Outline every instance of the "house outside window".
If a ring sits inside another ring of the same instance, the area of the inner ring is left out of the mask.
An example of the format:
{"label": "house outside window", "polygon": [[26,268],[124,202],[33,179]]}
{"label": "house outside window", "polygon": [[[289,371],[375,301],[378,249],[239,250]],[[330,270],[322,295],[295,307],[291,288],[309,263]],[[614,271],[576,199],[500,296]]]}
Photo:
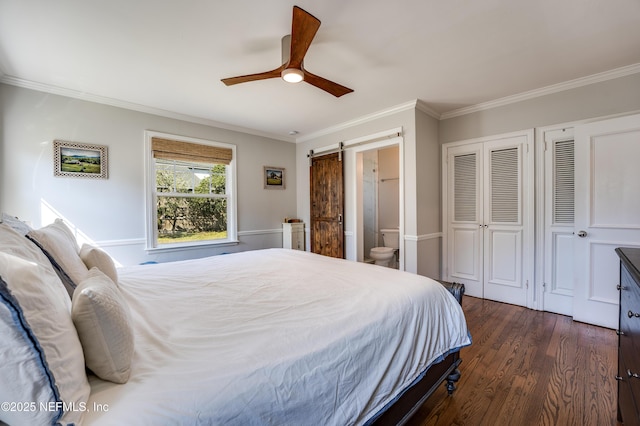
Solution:
{"label": "house outside window", "polygon": [[235,146],[227,144],[152,132],[147,132],[147,250],[180,249],[205,245],[237,243],[235,167]]}

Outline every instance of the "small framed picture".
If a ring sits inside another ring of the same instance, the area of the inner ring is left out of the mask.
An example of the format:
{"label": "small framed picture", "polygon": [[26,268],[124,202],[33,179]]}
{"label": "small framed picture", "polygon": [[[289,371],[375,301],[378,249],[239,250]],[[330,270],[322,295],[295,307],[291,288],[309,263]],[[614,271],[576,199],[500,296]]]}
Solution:
{"label": "small framed picture", "polygon": [[264,189],[285,189],[285,169],[280,167],[264,166]]}
{"label": "small framed picture", "polygon": [[58,140],[54,140],[54,176],[102,179],[108,179],[108,160],[107,147],[102,145],[97,145],[87,144]]}

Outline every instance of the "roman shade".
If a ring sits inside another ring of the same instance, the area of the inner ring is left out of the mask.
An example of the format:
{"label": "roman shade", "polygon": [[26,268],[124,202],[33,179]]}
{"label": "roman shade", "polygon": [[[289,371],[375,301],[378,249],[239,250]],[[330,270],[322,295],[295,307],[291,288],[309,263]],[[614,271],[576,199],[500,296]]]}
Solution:
{"label": "roman shade", "polygon": [[232,150],[228,148],[180,141],[155,137],[152,137],[152,150],[154,158],[162,159],[186,161],[191,162],[223,164],[228,165],[232,159]]}

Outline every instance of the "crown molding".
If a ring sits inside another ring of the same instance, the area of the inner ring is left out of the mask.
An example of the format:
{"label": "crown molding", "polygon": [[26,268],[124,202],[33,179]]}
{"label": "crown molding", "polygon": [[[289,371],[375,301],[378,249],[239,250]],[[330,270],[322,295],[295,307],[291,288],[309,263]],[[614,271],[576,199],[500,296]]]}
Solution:
{"label": "crown molding", "polygon": [[373,113],[348,121],[326,128],[316,132],[305,135],[296,139],[296,143],[303,142],[340,131],[351,127],[369,122],[404,111],[415,109],[418,102],[418,100],[414,100],[401,104]]}
{"label": "crown molding", "polygon": [[519,102],[564,91],[576,88],[610,80],[638,73],[640,72],[640,63],[630,65],[560,83],[529,91],[466,107],[443,113],[440,117],[441,120],[452,118]]}
{"label": "crown molding", "polygon": [[295,142],[295,139],[291,137],[286,137],[239,126],[236,126],[221,122],[200,117],[188,115],[113,98],[106,97],[89,93],[31,81],[10,76],[0,73],[0,83],[57,95],[135,111],[164,117],[218,128],[288,142]]}
{"label": "crown molding", "polygon": [[425,102],[419,99],[418,99],[416,103],[416,108],[420,111],[437,120],[441,120],[441,114],[433,109]]}
{"label": "crown molding", "polygon": [[77,99],[136,111],[203,125],[294,143],[303,142],[340,131],[351,127],[369,122],[404,111],[416,109],[437,120],[443,120],[515,103],[576,88],[640,73],[640,63],[638,63],[572,80],[466,107],[461,108],[440,114],[429,106],[425,101],[417,99],[350,120],[297,138],[268,133],[254,129],[237,126],[200,117],[193,116],[84,92],[35,82],[6,75],[0,68],[0,83]]}

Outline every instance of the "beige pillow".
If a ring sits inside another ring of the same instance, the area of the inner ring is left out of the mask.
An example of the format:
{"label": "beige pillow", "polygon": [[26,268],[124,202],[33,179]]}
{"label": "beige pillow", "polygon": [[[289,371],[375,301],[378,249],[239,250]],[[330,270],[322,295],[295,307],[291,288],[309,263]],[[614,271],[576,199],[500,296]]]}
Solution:
{"label": "beige pillow", "polygon": [[79,255],[79,249],[74,236],[70,230],[61,219],[56,219],[54,223],[39,229],[30,231],[27,236],[39,245],[50,259],[53,265],[62,271],[61,277],[71,297],[74,288],[86,277],[88,270]]}
{"label": "beige pillow", "polygon": [[100,378],[117,383],[126,383],[130,376],[134,347],[133,333],[130,324],[130,312],[125,300],[116,286],[109,277],[94,267],[89,272],[85,280],[81,282],[74,293],[72,301],[72,318],[80,339],[84,353],[86,366]]}
{"label": "beige pillow", "polygon": [[16,247],[10,254],[5,246],[0,253],[0,337],[0,402],[12,402],[36,405],[35,409],[0,411],[0,424],[80,424],[83,417],[82,407],[88,400],[90,389],[86,375],[83,351],[71,317],[71,303],[65,290],[50,265],[45,266],[40,263],[42,253],[31,257],[28,245],[38,250],[30,241],[16,233],[12,237],[6,228],[2,228],[0,236],[14,240]]}
{"label": "beige pillow", "polygon": [[111,279],[114,283],[118,284],[118,277],[115,264],[112,258],[103,250],[91,245],[84,243],[79,252],[80,257],[88,269],[96,267]]}

